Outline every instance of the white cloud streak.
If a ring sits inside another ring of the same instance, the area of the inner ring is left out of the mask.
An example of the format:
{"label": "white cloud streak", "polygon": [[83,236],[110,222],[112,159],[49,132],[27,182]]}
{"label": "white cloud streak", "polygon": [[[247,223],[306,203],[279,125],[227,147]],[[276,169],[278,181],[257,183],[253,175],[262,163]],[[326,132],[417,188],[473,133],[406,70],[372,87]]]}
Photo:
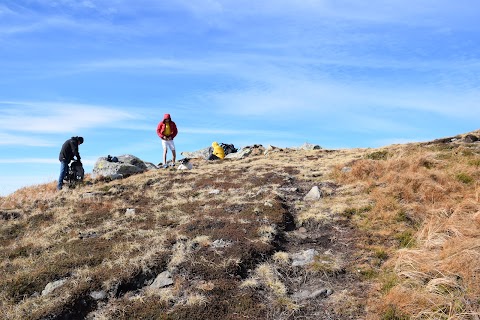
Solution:
{"label": "white cloud streak", "polygon": [[132,120],[138,118],[133,113],[110,107],[81,104],[51,102],[22,102],[0,101],[0,131],[17,132],[48,133],[54,133],[75,132],[87,128],[103,126],[109,126],[118,122]]}
{"label": "white cloud streak", "polygon": [[48,147],[53,145],[53,143],[45,139],[35,137],[31,135],[29,136],[18,135],[16,134],[2,133],[0,128],[0,146],[16,146],[20,145],[32,147]]}

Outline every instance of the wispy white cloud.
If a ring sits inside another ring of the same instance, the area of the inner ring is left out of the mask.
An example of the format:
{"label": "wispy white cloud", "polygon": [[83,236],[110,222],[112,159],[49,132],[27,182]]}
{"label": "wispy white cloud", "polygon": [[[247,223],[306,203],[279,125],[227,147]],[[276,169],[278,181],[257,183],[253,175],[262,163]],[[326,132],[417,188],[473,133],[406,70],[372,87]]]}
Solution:
{"label": "wispy white cloud", "polygon": [[24,102],[0,101],[0,131],[6,132],[22,132],[51,133],[76,132],[82,129],[94,127],[116,125],[118,122],[132,120],[138,118],[137,114],[111,107],[82,104],[51,102]]}
{"label": "wispy white cloud", "polygon": [[27,136],[23,135],[11,134],[2,132],[2,129],[0,129],[0,146],[16,146],[20,145],[34,147],[48,147],[54,144],[46,139],[36,137],[31,135]]}

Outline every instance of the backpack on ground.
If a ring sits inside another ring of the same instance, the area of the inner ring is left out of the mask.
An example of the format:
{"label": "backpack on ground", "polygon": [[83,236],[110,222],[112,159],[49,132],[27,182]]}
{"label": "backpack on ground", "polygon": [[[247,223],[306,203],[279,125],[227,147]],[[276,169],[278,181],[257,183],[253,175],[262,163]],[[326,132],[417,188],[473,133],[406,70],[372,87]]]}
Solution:
{"label": "backpack on ground", "polygon": [[225,156],[231,153],[233,153],[237,152],[237,150],[234,146],[233,144],[220,143],[220,145],[223,149],[225,154]]}
{"label": "backpack on ground", "polygon": [[80,161],[76,160],[77,161],[74,161],[70,164],[68,173],[67,178],[68,183],[69,182],[70,186],[74,186],[79,182],[83,181],[84,177],[84,169],[82,164]]}

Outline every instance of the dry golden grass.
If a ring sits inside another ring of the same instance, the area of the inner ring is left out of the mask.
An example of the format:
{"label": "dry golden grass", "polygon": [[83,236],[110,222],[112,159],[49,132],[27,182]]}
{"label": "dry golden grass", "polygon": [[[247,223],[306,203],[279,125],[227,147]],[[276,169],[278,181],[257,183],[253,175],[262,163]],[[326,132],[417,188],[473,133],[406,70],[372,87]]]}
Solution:
{"label": "dry golden grass", "polygon": [[[157,170],[110,182],[90,180],[73,190],[55,191],[55,182],[21,189],[0,201],[0,319],[76,318],[93,317],[97,319],[191,319],[195,317],[205,319],[267,319],[309,318],[327,311],[334,319],[480,319],[480,313],[480,145],[457,142],[396,145],[376,149],[321,150],[303,151],[287,149],[272,151],[265,155],[261,152],[241,160],[213,161],[193,160],[194,171]],[[327,285],[335,288],[333,296],[311,303],[295,303],[290,296],[305,283]],[[312,263],[303,269],[293,268],[291,256],[311,246],[323,249]],[[149,285],[157,275],[166,270],[171,272],[174,286],[153,290]],[[316,184],[323,194],[319,201],[304,201],[303,197]],[[46,284],[61,279],[66,283],[46,296],[40,295]],[[107,297],[100,303],[90,298],[90,293],[104,290]]]}

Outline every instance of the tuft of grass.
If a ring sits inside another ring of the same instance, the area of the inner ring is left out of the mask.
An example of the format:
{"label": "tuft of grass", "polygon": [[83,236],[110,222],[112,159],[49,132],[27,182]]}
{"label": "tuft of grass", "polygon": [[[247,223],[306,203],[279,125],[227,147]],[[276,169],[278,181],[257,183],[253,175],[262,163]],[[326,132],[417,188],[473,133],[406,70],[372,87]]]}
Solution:
{"label": "tuft of grass", "polygon": [[385,250],[381,249],[376,249],[375,252],[375,257],[378,259],[383,260],[383,261],[388,259],[388,254]]}
{"label": "tuft of grass", "polygon": [[392,306],[388,306],[387,310],[385,311],[381,317],[382,320],[407,320],[411,319],[407,316],[398,311],[396,307],[391,305]]}
{"label": "tuft of grass", "polygon": [[387,293],[399,283],[399,281],[398,277],[394,272],[388,271],[387,272],[383,274],[380,278],[381,278],[381,292],[385,294]]}
{"label": "tuft of grass", "polygon": [[402,248],[410,248],[414,247],[416,243],[413,232],[409,230],[407,230],[397,234],[395,238],[399,241],[399,247]]}
{"label": "tuft of grass", "polygon": [[471,176],[465,173],[459,173],[456,175],[456,179],[460,182],[464,183],[465,184],[471,184],[474,180]]}
{"label": "tuft of grass", "polygon": [[366,158],[372,160],[386,160],[388,156],[388,151],[384,150],[380,150],[382,151],[376,151],[366,155]]}
{"label": "tuft of grass", "polygon": [[468,162],[469,165],[477,167],[480,167],[480,158],[475,158],[477,159],[473,159]]}
{"label": "tuft of grass", "polygon": [[344,210],[341,214],[343,216],[347,218],[351,218],[352,216],[365,213],[371,211],[373,207],[370,205],[368,205],[363,207],[357,208],[348,208]]}

